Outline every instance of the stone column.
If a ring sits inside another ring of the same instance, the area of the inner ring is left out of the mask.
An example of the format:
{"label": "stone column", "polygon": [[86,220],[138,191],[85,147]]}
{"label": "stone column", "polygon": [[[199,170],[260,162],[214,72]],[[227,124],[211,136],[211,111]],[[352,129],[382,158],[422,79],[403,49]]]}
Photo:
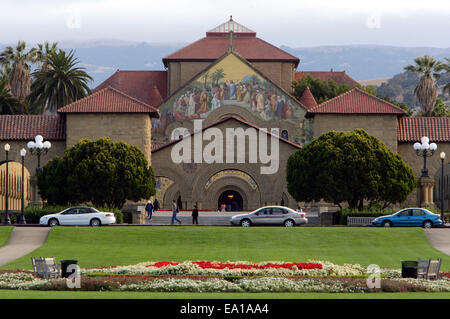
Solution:
{"label": "stone column", "polygon": [[433,196],[434,178],[430,177],[420,177],[419,180],[419,203],[420,207],[433,207],[434,205],[433,200]]}

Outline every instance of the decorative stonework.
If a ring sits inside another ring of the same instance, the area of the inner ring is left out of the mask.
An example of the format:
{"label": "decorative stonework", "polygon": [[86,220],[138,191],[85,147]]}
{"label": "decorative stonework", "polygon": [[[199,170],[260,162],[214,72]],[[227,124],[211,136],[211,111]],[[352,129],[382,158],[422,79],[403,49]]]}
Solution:
{"label": "decorative stonework", "polygon": [[210,177],[205,185],[205,189],[207,189],[216,181],[222,178],[229,177],[235,177],[243,180],[248,183],[253,190],[257,190],[258,186],[251,176],[239,170],[224,170],[217,173]]}
{"label": "decorative stonework", "polygon": [[164,177],[156,177],[156,181],[155,190],[156,190],[155,197],[158,201],[159,203],[163,203],[164,197],[166,192],[174,183],[174,181],[168,178]]}

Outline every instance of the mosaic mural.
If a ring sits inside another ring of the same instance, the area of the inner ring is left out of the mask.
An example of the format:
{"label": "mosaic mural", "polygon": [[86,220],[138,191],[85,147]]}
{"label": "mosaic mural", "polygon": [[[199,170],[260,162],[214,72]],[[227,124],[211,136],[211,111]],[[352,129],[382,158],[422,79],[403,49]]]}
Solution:
{"label": "mosaic mural", "polygon": [[250,176],[244,172],[239,170],[224,170],[217,173],[210,177],[205,185],[205,189],[208,189],[213,183],[219,179],[226,177],[234,177],[239,178],[243,180],[249,184],[252,189],[256,190],[258,187],[256,183],[251,176]]}
{"label": "mosaic mural", "polygon": [[[195,119],[205,119],[212,111],[227,105],[240,106],[248,110],[259,120],[269,121],[274,120],[289,121],[295,123],[297,127],[303,127],[305,110],[298,105],[296,101],[283,91],[265,79],[233,53],[229,53],[212,67],[199,75],[193,81],[170,97],[159,109],[161,115],[161,119],[153,119],[153,140],[167,142],[171,140],[173,133],[166,130],[169,124],[175,121],[191,121]],[[179,132],[178,135],[184,135],[184,132]]]}

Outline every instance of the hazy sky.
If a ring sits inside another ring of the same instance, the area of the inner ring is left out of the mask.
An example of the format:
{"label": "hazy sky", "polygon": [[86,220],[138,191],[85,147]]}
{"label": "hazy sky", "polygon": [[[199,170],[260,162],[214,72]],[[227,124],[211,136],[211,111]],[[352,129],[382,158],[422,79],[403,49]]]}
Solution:
{"label": "hazy sky", "polygon": [[11,43],[21,39],[32,42],[48,40],[53,41],[73,40],[118,39],[130,41],[168,43],[191,42],[205,36],[205,32],[229,19],[229,14],[233,15],[234,20],[257,32],[257,36],[276,45],[286,45],[294,47],[325,45],[370,44],[405,46],[421,46],[450,47],[450,0],[374,0],[370,1],[358,0],[249,0],[157,0],[71,0],[0,0],[0,43]]}

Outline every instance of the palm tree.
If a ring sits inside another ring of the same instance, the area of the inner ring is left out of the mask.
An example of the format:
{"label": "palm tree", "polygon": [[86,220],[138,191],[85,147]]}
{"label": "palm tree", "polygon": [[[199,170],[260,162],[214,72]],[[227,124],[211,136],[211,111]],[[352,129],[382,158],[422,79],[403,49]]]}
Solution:
{"label": "palm tree", "polygon": [[58,42],[55,42],[51,44],[45,40],[44,44],[37,44],[38,48],[38,60],[40,65],[39,68],[41,70],[48,70],[49,67],[48,60],[49,53],[56,52],[58,48]]}
{"label": "palm tree", "polygon": [[77,67],[78,59],[74,58],[74,53],[72,50],[68,53],[62,50],[58,50],[58,52],[50,52],[47,58],[48,62],[48,66],[46,70],[38,70],[32,73],[34,80],[31,87],[31,93],[29,97],[30,103],[34,105],[40,105],[42,109],[42,113],[46,112],[55,113],[58,108],[71,103],[91,93],[91,91],[87,85],[88,81],[93,81],[92,77],[87,74],[82,67]]}
{"label": "palm tree", "polygon": [[0,114],[16,114],[19,108],[19,101],[12,95],[11,95],[7,77],[3,76],[4,77],[0,77]]}
{"label": "palm tree", "polygon": [[417,74],[421,75],[419,82],[414,91],[416,97],[423,111],[425,116],[430,117],[436,102],[437,94],[435,84],[435,80],[438,80],[440,76],[440,71],[442,67],[442,62],[436,60],[432,57],[427,55],[422,56],[424,57],[418,57],[414,59],[415,65],[409,65],[404,68],[405,70],[417,73]]}
{"label": "palm tree", "polygon": [[[443,62],[439,68],[439,70],[443,70],[450,73],[450,58],[446,58],[444,59],[448,62],[446,64],[444,63]],[[450,83],[447,83],[444,87],[443,89],[444,95],[446,91],[449,95],[450,97]]]}
{"label": "palm tree", "polygon": [[10,85],[11,94],[17,98],[21,104],[20,113],[25,113],[25,99],[30,93],[31,85],[30,66],[26,63],[32,63],[36,62],[38,58],[37,49],[33,48],[26,52],[25,53],[26,46],[26,42],[22,41],[19,41],[15,49],[10,46],[6,47],[0,55],[0,64],[5,68],[11,67],[8,77],[9,87]]}

